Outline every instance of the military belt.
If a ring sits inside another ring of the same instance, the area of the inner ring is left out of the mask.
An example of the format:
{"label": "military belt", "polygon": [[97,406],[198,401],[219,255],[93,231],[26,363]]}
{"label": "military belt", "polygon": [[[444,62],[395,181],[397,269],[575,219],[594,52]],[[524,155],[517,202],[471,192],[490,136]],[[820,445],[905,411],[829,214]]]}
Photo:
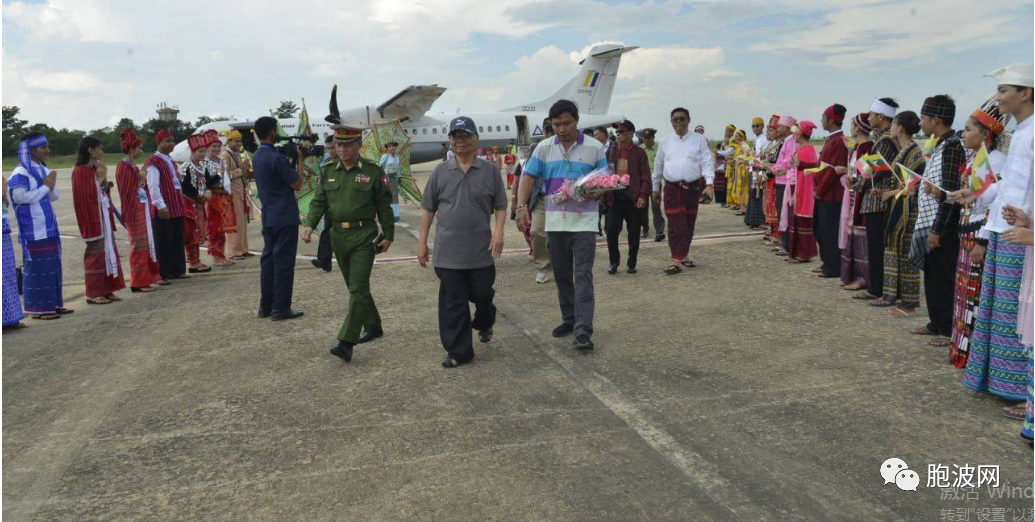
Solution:
{"label": "military belt", "polygon": [[344,229],[348,229],[363,228],[369,226],[374,225],[373,220],[366,220],[364,221],[339,222],[334,226]]}

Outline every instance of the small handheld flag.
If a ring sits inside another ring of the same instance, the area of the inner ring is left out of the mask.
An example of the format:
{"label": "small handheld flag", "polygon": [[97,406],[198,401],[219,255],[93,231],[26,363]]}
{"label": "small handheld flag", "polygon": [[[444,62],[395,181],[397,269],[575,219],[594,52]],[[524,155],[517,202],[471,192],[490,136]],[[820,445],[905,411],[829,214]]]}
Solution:
{"label": "small handheld flag", "polygon": [[875,174],[883,172],[892,172],[892,167],[882,155],[878,153],[863,156],[861,159],[869,165],[873,173]]}
{"label": "small handheld flag", "polygon": [[983,143],[975,156],[969,169],[971,173],[968,178],[968,184],[975,196],[979,196],[997,181],[989,162],[987,150]]}

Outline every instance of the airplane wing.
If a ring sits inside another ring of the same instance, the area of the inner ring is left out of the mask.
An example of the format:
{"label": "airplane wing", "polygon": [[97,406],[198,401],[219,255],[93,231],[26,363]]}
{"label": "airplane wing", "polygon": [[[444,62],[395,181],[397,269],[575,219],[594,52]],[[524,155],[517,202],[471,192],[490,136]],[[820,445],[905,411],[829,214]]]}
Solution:
{"label": "airplane wing", "polygon": [[376,108],[381,119],[389,120],[398,118],[401,122],[410,119],[420,119],[430,108],[435,101],[445,92],[446,88],[434,85],[409,86]]}

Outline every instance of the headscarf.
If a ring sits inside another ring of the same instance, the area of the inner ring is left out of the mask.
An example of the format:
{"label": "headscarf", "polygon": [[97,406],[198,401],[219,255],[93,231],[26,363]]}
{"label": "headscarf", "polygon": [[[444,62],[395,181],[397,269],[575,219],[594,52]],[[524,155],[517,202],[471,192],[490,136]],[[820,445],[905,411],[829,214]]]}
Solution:
{"label": "headscarf", "polygon": [[885,103],[879,99],[874,99],[872,103],[871,102],[870,112],[875,112],[888,118],[891,119],[895,117],[897,112],[897,109]]}
{"label": "headscarf", "polygon": [[41,133],[34,133],[25,137],[18,145],[17,154],[20,165],[31,175],[37,179],[37,183],[41,181],[45,173],[38,173],[34,167],[31,158],[30,151],[48,144],[46,136]]}
{"label": "headscarf", "polygon": [[921,115],[942,119],[946,123],[951,125],[954,119],[956,108],[955,103],[952,98],[946,95],[939,95],[926,98],[921,109]]}
{"label": "headscarf", "polygon": [[807,138],[811,138],[813,132],[817,126],[812,122],[807,120],[803,120],[797,124],[798,129],[798,133],[802,135]]}
{"label": "headscarf", "polygon": [[856,115],[852,120],[853,124],[857,126],[860,130],[868,134],[873,130],[869,122],[869,112],[863,112]]}
{"label": "headscarf", "polygon": [[133,149],[141,145],[142,141],[137,136],[132,128],[125,128],[120,131],[120,149],[124,154],[128,154]]}

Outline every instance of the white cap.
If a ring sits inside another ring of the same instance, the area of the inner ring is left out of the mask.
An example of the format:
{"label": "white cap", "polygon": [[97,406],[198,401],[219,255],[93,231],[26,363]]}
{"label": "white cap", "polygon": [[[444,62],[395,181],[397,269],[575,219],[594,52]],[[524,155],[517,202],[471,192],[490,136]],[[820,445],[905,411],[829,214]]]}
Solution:
{"label": "white cap", "polygon": [[1026,87],[1035,87],[1035,65],[1028,63],[1016,63],[1009,66],[1001,68],[983,75],[985,76],[994,79],[998,85],[1014,85]]}

